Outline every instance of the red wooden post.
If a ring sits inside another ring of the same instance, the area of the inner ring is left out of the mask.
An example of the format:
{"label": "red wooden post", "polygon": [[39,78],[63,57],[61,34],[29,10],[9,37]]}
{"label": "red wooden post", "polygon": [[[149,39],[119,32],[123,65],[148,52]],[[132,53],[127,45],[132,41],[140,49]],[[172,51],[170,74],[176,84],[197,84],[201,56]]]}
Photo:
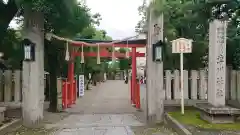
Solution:
{"label": "red wooden post", "polygon": [[[131,79],[132,83],[132,91],[133,97],[135,97],[136,89],[136,47],[132,47],[132,81]],[[133,105],[135,105],[136,104],[134,98],[133,99]]]}
{"label": "red wooden post", "polygon": [[70,89],[70,85],[69,81],[66,82],[67,86],[67,93],[66,91],[67,95],[66,93],[67,97],[67,107],[70,108],[71,106],[71,100]]}
{"label": "red wooden post", "polygon": [[136,82],[136,97],[135,95],[136,103],[136,108],[139,109],[140,109],[140,86],[139,82]]}
{"label": "red wooden post", "polygon": [[73,85],[74,77],[74,56],[72,52],[71,55],[68,65],[68,82],[70,83],[69,86],[69,92],[70,104],[73,104],[74,94],[73,87],[74,89],[74,83]]}

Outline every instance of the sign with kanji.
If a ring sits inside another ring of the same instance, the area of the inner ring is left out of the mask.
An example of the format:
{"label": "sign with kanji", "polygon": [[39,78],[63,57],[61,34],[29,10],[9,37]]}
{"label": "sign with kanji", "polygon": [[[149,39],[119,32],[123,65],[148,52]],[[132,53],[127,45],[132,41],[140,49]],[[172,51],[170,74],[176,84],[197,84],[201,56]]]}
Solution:
{"label": "sign with kanji", "polygon": [[180,39],[173,40],[172,43],[172,53],[191,53],[192,51],[192,40],[183,38],[178,38]]}
{"label": "sign with kanji", "polygon": [[85,87],[84,86],[84,75],[79,75],[79,80],[78,78],[79,82],[79,95],[80,97],[84,96]]}

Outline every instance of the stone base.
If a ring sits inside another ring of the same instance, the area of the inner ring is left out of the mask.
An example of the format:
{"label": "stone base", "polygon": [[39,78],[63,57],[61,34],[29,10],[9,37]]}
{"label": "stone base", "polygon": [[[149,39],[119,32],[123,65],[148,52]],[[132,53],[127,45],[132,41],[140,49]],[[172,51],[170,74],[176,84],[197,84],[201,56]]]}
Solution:
{"label": "stone base", "polygon": [[149,125],[156,124],[156,119],[157,119],[156,115],[148,115],[147,118],[147,122]]}
{"label": "stone base", "polygon": [[1,124],[4,120],[4,114],[6,110],[6,107],[0,107],[0,122]]}
{"label": "stone base", "polygon": [[234,108],[227,106],[219,107],[215,107],[209,104],[197,104],[196,107],[197,108],[200,110],[200,117],[204,120],[208,121],[210,123],[234,123],[235,121],[235,117],[240,115],[240,109]]}
{"label": "stone base", "polygon": [[234,123],[234,116],[220,115],[211,115],[207,113],[203,112],[202,113],[201,111],[200,116],[203,120],[210,122],[208,123],[220,123],[218,124],[222,123],[220,124],[227,123]]}

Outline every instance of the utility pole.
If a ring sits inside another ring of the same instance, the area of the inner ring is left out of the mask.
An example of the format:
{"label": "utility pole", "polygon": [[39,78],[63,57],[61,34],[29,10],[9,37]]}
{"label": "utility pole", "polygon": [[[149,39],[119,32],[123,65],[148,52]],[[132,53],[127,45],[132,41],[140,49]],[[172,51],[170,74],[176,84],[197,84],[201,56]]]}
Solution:
{"label": "utility pole", "polygon": [[164,41],[163,40],[163,15],[162,13],[159,17],[155,15],[153,10],[152,5],[155,2],[151,2],[149,8],[149,10],[147,16],[148,30],[147,43],[148,41],[147,48],[147,59],[146,57],[147,63],[147,95],[146,93],[147,101],[147,114],[146,112],[147,121],[151,123],[158,123],[163,122],[164,107],[164,103],[163,103],[165,95],[165,93],[163,87],[163,62],[159,62],[157,63],[153,61],[153,49],[152,45],[156,43],[160,40]]}

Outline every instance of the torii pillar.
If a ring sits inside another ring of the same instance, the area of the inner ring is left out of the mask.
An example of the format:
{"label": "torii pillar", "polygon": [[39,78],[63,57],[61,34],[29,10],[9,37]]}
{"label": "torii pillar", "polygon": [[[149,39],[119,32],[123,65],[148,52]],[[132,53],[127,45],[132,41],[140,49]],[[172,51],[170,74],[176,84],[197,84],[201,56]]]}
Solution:
{"label": "torii pillar", "polygon": [[136,69],[137,71],[136,64],[136,47],[132,47],[132,77],[131,81],[132,85],[131,90],[131,104],[134,105],[136,104],[135,100],[136,94],[135,96],[136,92],[136,74],[137,76]]}
{"label": "torii pillar", "polygon": [[[72,99],[74,99],[74,95],[75,95],[73,90],[74,86],[73,87],[74,75],[74,56],[72,52],[70,55],[70,59],[68,63],[68,80],[67,82],[71,83],[67,86],[69,86],[68,92],[66,92],[70,94],[68,95],[67,93],[68,101],[68,106],[70,103],[70,105],[75,103],[76,102]],[[70,107],[69,105],[68,107]]]}

